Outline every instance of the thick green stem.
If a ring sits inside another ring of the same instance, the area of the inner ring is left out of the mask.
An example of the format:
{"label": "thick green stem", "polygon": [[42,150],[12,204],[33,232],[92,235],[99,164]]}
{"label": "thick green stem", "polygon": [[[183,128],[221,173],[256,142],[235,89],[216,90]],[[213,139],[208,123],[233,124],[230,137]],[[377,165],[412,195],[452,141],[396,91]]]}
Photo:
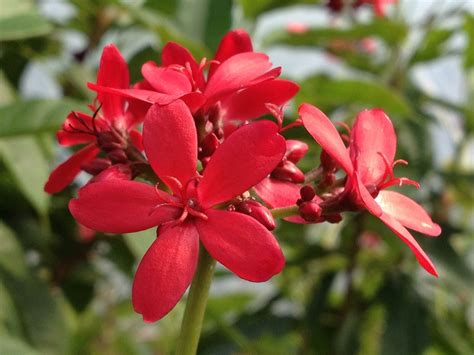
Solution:
{"label": "thick green stem", "polygon": [[215,260],[209,255],[205,249],[201,246],[197,270],[193,280],[187,300],[186,306],[181,326],[181,332],[177,344],[176,355],[192,355],[196,354],[206,307],[207,300],[215,266]]}
{"label": "thick green stem", "polygon": [[275,219],[279,218],[283,218],[299,214],[299,206],[295,205],[293,206],[278,208],[271,209],[270,211]]}

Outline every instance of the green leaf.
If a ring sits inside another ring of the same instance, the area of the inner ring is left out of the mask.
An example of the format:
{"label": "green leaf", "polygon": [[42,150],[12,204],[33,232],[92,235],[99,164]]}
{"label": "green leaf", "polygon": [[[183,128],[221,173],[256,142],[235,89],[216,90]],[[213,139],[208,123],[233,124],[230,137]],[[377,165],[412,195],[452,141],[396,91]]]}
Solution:
{"label": "green leaf", "polygon": [[302,4],[313,4],[316,2],[313,0],[257,0],[240,0],[238,1],[242,8],[245,16],[250,18],[254,18],[266,11],[272,10],[278,8],[291,5]]}
{"label": "green leaf", "polygon": [[21,340],[14,337],[12,337],[7,334],[0,334],[0,354],[17,355],[40,355],[40,353],[32,348],[28,344]]}
{"label": "green leaf", "polygon": [[444,47],[446,43],[451,37],[455,32],[454,30],[442,29],[437,28],[429,31],[421,42],[422,43],[413,56],[411,60],[411,63],[423,62],[433,60],[438,58],[443,55]]}
{"label": "green leaf", "polygon": [[231,16],[232,8],[232,0],[181,0],[177,13],[178,22],[182,31],[190,38],[194,40],[205,44],[212,50],[216,49],[223,35],[230,29],[232,20]]}
{"label": "green leaf", "polygon": [[464,64],[465,68],[469,68],[474,66],[474,15],[467,13],[466,12],[464,20],[464,28],[467,38],[467,43],[464,54]]}
{"label": "green leaf", "polygon": [[0,138],[44,132],[57,130],[70,112],[73,110],[77,110],[83,107],[80,102],[68,99],[60,100],[39,100],[19,101],[6,105],[0,107]]}
{"label": "green leaf", "polygon": [[400,42],[406,37],[408,30],[406,24],[400,22],[390,21],[386,19],[379,19],[369,23],[359,24],[353,26],[349,28],[315,28],[303,33],[295,34],[289,32],[285,30],[272,32],[264,41],[265,45],[280,44],[287,44],[297,46],[321,46],[325,47],[335,40],[341,40],[352,41],[361,40],[368,37],[377,37],[391,44]]}
{"label": "green leaf", "polygon": [[424,306],[423,301],[413,290],[410,280],[406,277],[401,278],[394,280],[389,280],[387,284],[380,294],[380,301],[384,304],[386,312],[386,324],[383,335],[381,354],[386,355],[399,355],[397,354],[415,355],[422,354],[429,344],[428,323],[427,311]]}
{"label": "green leaf", "polygon": [[23,251],[20,245],[16,239],[13,231],[0,221],[0,266],[6,270],[10,273],[19,276],[25,276],[27,272],[26,265],[24,258]]}
{"label": "green leaf", "polygon": [[0,13],[0,41],[18,40],[32,37],[36,37],[44,35],[48,33],[52,30],[52,26],[47,21],[44,17],[42,17],[34,7],[32,2],[23,0],[13,1],[15,0],[0,0],[0,7],[2,10]]}
{"label": "green leaf", "polygon": [[7,167],[21,191],[40,215],[45,216],[47,213],[50,199],[48,195],[43,191],[43,187],[49,175],[49,167],[48,162],[44,156],[37,140],[33,137],[26,136],[24,137],[0,139],[0,153]]}
{"label": "green leaf", "polygon": [[314,76],[301,83],[301,89],[296,99],[298,104],[305,102],[313,103],[320,107],[328,109],[339,107],[342,105],[357,105],[358,108],[373,108],[378,107],[383,109],[389,114],[399,114],[408,117],[413,117],[414,114],[407,100],[399,94],[379,83],[366,80],[336,80],[323,76]]}

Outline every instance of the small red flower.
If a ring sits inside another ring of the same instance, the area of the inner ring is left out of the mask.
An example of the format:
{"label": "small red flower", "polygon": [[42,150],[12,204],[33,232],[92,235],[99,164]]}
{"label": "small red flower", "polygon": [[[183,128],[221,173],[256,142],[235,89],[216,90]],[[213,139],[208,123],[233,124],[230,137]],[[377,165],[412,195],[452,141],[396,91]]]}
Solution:
{"label": "small red flower", "polygon": [[[199,64],[187,49],[176,43],[171,42],[164,46],[162,53],[162,62],[160,66],[150,60],[142,66],[142,74],[145,80],[133,89],[122,90],[112,89],[103,84],[89,84],[89,87],[100,92],[110,92],[141,100],[150,104],[156,103],[166,105],[177,99],[183,100],[193,113],[199,110],[201,115],[207,115],[218,106],[219,116],[234,120],[245,120],[257,118],[269,112],[265,104],[270,103],[280,106],[284,104],[294,96],[300,87],[291,81],[276,78],[280,75],[281,68],[273,68],[266,54],[253,52],[251,40],[248,34],[242,30],[234,30],[224,36],[217,50],[213,60],[209,61],[204,58]],[[206,78],[205,67],[209,67]]]}
{"label": "small red flower", "polygon": [[114,233],[124,233],[142,230],[159,225],[158,236],[141,261],[134,280],[132,297],[135,310],[143,315],[145,321],[156,321],[168,313],[178,301],[189,285],[195,272],[198,258],[199,240],[205,246],[210,255],[243,279],[256,282],[264,281],[283,270],[284,258],[275,238],[262,224],[247,214],[224,210],[224,204],[245,192],[269,174],[281,160],[285,151],[285,140],[278,133],[278,126],[271,121],[261,121],[243,126],[236,131],[214,152],[201,177],[196,170],[198,145],[196,128],[193,117],[184,102],[178,100],[166,106],[153,105],[145,118],[143,133],[145,152],[154,171],[173,193],[169,194],[145,183],[115,179],[101,181],[88,185],[79,191],[79,197],[70,202],[70,211],[79,222],[95,230]]}
{"label": "small red flower", "polygon": [[[79,112],[72,112],[66,119],[57,135],[58,142],[64,146],[87,145],[75,153],[68,159],[53,170],[44,188],[46,192],[53,194],[59,192],[71,183],[81,170],[98,173],[109,165],[116,162],[122,162],[125,153],[123,149],[129,144],[133,144],[138,147],[141,145],[141,134],[132,128],[142,118],[144,113],[140,103],[129,103],[122,97],[105,93],[99,93],[97,97],[98,107],[94,104],[89,107],[95,112],[93,116]],[[127,64],[117,48],[113,45],[109,45],[104,48],[98,72],[97,84],[118,88],[129,88],[129,73]],[[102,149],[110,154],[109,159],[100,159],[94,160]]]}
{"label": "small red flower", "polygon": [[326,153],[347,173],[348,177],[343,194],[351,204],[358,209],[363,208],[380,219],[399,237],[411,248],[421,265],[430,273],[437,276],[436,268],[416,241],[406,228],[431,236],[437,236],[442,232],[438,224],[434,223],[422,207],[409,198],[397,192],[383,190],[392,185],[410,184],[420,186],[415,182],[405,178],[398,178],[393,175],[393,167],[398,163],[407,163],[399,160],[394,162],[396,147],[396,136],[392,123],[386,114],[380,109],[366,110],[359,113],[350,134],[350,145],[346,148],[338,132],[327,116],[316,108],[308,104],[302,104],[299,109],[299,113],[306,129],[321,146]]}

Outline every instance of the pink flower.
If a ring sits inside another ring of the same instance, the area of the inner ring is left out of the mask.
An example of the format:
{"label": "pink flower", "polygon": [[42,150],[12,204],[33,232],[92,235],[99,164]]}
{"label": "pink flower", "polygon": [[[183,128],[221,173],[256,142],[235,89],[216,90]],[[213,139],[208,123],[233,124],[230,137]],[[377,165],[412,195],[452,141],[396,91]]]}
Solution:
{"label": "pink flower", "polygon": [[[396,146],[396,137],[392,123],[381,109],[366,110],[359,113],[350,134],[350,145],[346,148],[338,132],[327,116],[316,108],[308,104],[302,104],[298,110],[305,127],[323,149],[348,176],[345,188],[338,201],[332,201],[351,209],[365,209],[380,219],[399,237],[409,246],[422,266],[430,273],[437,276],[437,271],[429,258],[406,228],[431,236],[438,236],[441,232],[440,226],[433,222],[423,208],[414,201],[398,192],[385,190],[388,186],[406,184],[418,185],[417,183],[405,178],[398,178],[393,175],[393,167],[398,163],[407,163],[399,160],[394,161]],[[326,207],[323,202],[320,207]]]}
{"label": "pink flower", "polygon": [[[123,162],[125,148],[130,144],[141,146],[141,134],[132,127],[145,115],[140,103],[129,103],[122,97],[105,93],[99,93],[97,99],[99,106],[95,104],[89,107],[95,112],[93,116],[79,112],[72,112],[66,119],[57,135],[58,142],[64,146],[72,146],[86,144],[86,146],[76,152],[68,159],[53,170],[44,188],[46,192],[53,194],[59,192],[71,183],[81,170],[85,170],[94,174],[99,172],[115,162]],[[108,45],[103,49],[97,80],[98,84],[118,88],[129,88],[129,73],[127,64],[117,48],[113,45]],[[110,159],[95,159],[101,150],[108,152]]]}
{"label": "pink flower", "polygon": [[[141,100],[150,104],[158,103],[164,105],[178,99],[183,100],[194,114],[197,110],[201,116],[211,114],[216,115],[216,109],[219,116],[234,120],[245,120],[257,118],[269,112],[265,104],[270,103],[280,106],[284,104],[294,96],[300,87],[294,83],[287,80],[277,79],[281,72],[281,68],[273,68],[266,54],[253,52],[253,47],[249,36],[244,30],[234,30],[224,36],[212,61],[207,61],[205,57],[199,64],[188,50],[176,43],[170,42],[162,49],[161,66],[151,61],[145,63],[142,67],[142,74],[145,80],[132,89],[122,90],[112,89],[103,84],[89,84],[89,87],[100,92],[116,93]],[[206,78],[205,67],[209,67]]]}
{"label": "pink flower", "polygon": [[284,265],[284,257],[273,235],[257,220],[243,213],[226,211],[224,204],[248,190],[271,172],[281,160],[285,151],[285,140],[278,133],[278,126],[270,121],[262,121],[246,125],[238,129],[214,152],[201,177],[196,170],[198,143],[194,119],[185,103],[178,100],[166,106],[153,105],[145,118],[143,133],[145,152],[155,173],[171,189],[172,195],[142,182],[121,180],[104,180],[88,185],[79,191],[79,197],[70,202],[70,211],[79,222],[95,230],[114,233],[127,233],[146,229],[159,225],[158,236],[141,261],[135,276],[132,295],[135,310],[143,315],[144,321],[155,321],[166,315],[180,299],[194,276],[198,259],[199,241],[206,248],[210,255],[243,279],[256,282],[264,281],[281,271]]}

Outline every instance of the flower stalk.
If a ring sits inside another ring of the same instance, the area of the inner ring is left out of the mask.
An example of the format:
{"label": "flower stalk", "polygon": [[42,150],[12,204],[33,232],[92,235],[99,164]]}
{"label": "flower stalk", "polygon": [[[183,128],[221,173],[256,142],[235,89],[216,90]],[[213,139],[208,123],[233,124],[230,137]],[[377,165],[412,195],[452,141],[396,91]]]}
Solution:
{"label": "flower stalk", "polygon": [[275,219],[281,218],[279,219],[281,219],[295,215],[299,215],[299,206],[295,205],[293,206],[278,208],[271,209],[270,211]]}
{"label": "flower stalk", "polygon": [[196,354],[202,327],[209,291],[213,276],[216,262],[201,245],[197,270],[193,280],[187,300],[184,314],[181,326],[181,332],[178,340],[176,352],[177,355],[192,355]]}

